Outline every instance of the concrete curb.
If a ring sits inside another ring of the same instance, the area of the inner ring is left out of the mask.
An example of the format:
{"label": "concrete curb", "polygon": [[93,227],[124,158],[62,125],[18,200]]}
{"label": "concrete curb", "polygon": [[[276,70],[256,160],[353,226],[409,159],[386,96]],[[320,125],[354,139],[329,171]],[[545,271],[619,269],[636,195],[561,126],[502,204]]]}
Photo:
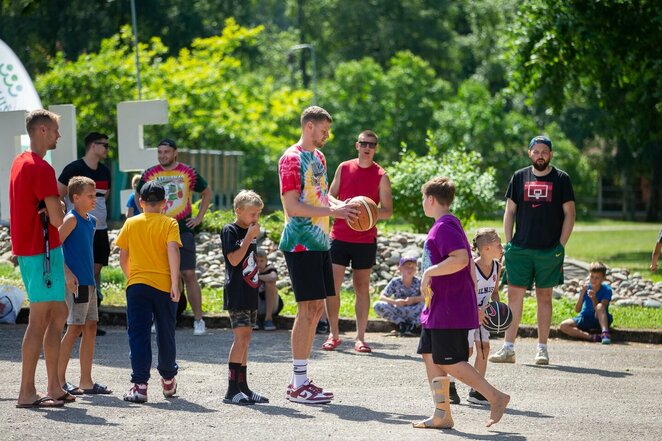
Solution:
{"label": "concrete curb", "polygon": [[[617,342],[634,342],[641,343],[662,344],[662,330],[644,329],[612,329],[612,341]],[[99,325],[114,326],[126,326],[126,310],[121,307],[101,307],[99,313]],[[208,328],[230,328],[230,321],[228,315],[215,313],[205,315],[204,320]],[[374,332],[387,333],[395,329],[393,324],[384,320],[372,319],[368,321],[367,332]],[[291,329],[294,321],[294,316],[278,316],[274,320],[279,329]],[[519,337],[537,338],[537,327],[523,324],[518,331]],[[338,321],[341,332],[355,332],[355,320],[342,318]],[[184,314],[177,323],[178,327],[193,327],[193,315]],[[17,318],[17,323],[28,323],[29,308],[22,308]],[[550,338],[570,339],[565,335],[556,328],[551,328],[550,333]],[[497,336],[503,338],[503,332]]]}

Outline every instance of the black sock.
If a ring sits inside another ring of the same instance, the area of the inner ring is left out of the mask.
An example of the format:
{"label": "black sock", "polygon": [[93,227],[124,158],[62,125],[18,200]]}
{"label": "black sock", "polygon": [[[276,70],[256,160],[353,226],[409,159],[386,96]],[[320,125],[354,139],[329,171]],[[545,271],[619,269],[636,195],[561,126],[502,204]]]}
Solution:
{"label": "black sock", "polygon": [[245,394],[249,397],[253,396],[252,395],[252,392],[248,386],[247,381],[247,366],[246,366],[241,365],[239,369],[238,384],[239,390]]}
{"label": "black sock", "polygon": [[237,393],[241,392],[239,385],[239,380],[241,369],[242,367],[240,363],[231,363],[231,362],[227,365],[229,366],[228,377],[228,389],[225,398],[230,399],[236,395]]}

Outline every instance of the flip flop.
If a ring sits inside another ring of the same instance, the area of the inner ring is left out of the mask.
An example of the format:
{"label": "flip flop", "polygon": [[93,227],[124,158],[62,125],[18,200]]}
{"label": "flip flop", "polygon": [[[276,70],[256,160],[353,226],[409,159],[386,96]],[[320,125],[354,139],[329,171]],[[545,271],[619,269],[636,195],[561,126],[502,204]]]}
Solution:
{"label": "flip flop", "polygon": [[66,403],[68,403],[75,402],[76,400],[75,396],[67,392],[64,392],[66,393],[58,398],[57,397],[57,401],[62,401]]}
{"label": "flip flop", "polygon": [[[63,407],[65,402],[58,402],[54,399],[48,396],[45,396],[38,399],[31,403],[23,404],[16,404],[16,408],[48,408]],[[52,404],[45,404],[47,403],[54,403]]]}
{"label": "flip flop", "polygon": [[356,352],[363,353],[370,353],[373,351],[372,350],[368,345],[363,342],[359,340],[358,339],[355,343],[354,348]]}
{"label": "flip flop", "polygon": [[335,350],[342,342],[342,340],[336,338],[330,337],[322,344],[322,349],[329,351]]}
{"label": "flip flop", "polygon": [[75,386],[68,382],[66,382],[62,387],[63,390],[68,393],[75,396],[82,395],[83,395],[83,390],[78,387]]}
{"label": "flip flop", "polygon": [[112,390],[110,390],[104,385],[98,383],[94,383],[93,387],[90,389],[83,389],[83,393],[93,395],[108,394],[112,394]]}

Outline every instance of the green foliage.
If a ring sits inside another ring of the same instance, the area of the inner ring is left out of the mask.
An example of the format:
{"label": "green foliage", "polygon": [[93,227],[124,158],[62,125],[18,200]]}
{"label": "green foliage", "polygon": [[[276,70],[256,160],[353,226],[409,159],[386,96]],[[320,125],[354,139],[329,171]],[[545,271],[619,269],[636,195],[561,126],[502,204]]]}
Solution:
{"label": "green foliage", "polygon": [[429,153],[424,156],[419,156],[412,152],[405,153],[399,162],[389,168],[393,192],[394,217],[411,223],[417,232],[425,232],[433,221],[426,217],[421,206],[421,186],[430,179],[439,176],[448,176],[454,181],[456,188],[455,199],[450,209],[465,225],[477,217],[497,210],[502,205],[493,198],[496,189],[495,171],[492,167],[483,168],[481,155],[474,151],[466,151],[462,148],[453,148],[439,152],[433,140],[428,140]]}
{"label": "green foliage", "polygon": [[[178,140],[178,144],[185,148],[228,150],[237,150],[245,152],[243,167],[244,185],[261,193],[267,202],[277,197],[275,189],[276,171],[274,165],[282,151],[299,136],[297,120],[300,112],[310,101],[310,92],[291,89],[283,85],[267,72],[251,69],[245,55],[246,50],[267,51],[257,46],[263,27],[244,28],[228,18],[220,36],[195,39],[189,48],[182,49],[176,57],[164,58],[167,49],[158,38],[152,38],[149,44],[140,44],[140,51],[144,99],[169,99],[169,124],[159,127],[150,126],[145,132],[147,140],[154,142],[166,134]],[[103,41],[99,52],[82,55],[74,62],[66,60],[60,53],[50,65],[51,71],[37,78],[36,86],[45,104],[72,103],[77,107],[79,127],[114,133],[117,102],[135,98],[135,68],[130,47],[130,29],[124,26],[121,33]]]}
{"label": "green foliage", "polygon": [[552,165],[567,172],[572,180],[580,214],[587,212],[587,205],[596,192],[597,173],[587,157],[569,141],[557,124],[550,124],[540,129],[531,117],[514,108],[510,100],[502,92],[492,95],[485,84],[477,80],[467,80],[461,84],[456,96],[447,102],[434,114],[437,130],[433,133],[440,146],[465,145],[481,154],[485,163],[493,167],[498,191],[493,197],[502,199],[513,172],[530,164],[527,154],[527,144],[530,138],[543,132],[552,138],[554,145]]}
{"label": "green foliage", "polygon": [[368,129],[374,130],[380,138],[380,148],[377,161],[387,162],[395,160],[398,156],[402,144],[407,144],[414,152],[425,153],[425,133],[432,123],[432,117],[434,110],[445,97],[450,95],[450,84],[436,77],[434,70],[428,62],[410,52],[401,52],[394,55],[389,61],[387,69],[383,69],[374,59],[369,58],[341,63],[335,71],[333,79],[322,82],[320,87],[322,98],[320,104],[329,110],[333,116],[333,141],[325,153],[331,170],[341,162],[357,155],[354,146],[359,132]]}
{"label": "green foliage", "polygon": [[[233,210],[214,210],[210,209],[206,212],[199,230],[215,233],[220,233],[224,225],[235,222],[236,218]],[[273,242],[278,243],[280,239],[284,225],[284,215],[282,211],[278,210],[266,215],[262,215],[259,221],[261,227],[265,230],[267,235]],[[193,204],[193,213],[195,216],[199,208],[199,201]]]}

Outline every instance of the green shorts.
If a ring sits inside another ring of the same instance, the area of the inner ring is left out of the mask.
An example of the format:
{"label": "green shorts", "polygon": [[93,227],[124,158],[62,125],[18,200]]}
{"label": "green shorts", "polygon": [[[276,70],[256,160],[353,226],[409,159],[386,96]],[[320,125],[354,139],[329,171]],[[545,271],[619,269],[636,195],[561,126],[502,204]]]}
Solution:
{"label": "green shorts", "polygon": [[51,275],[50,273],[51,286],[47,288],[44,279],[44,253],[30,256],[18,256],[19,266],[22,278],[30,303],[46,302],[51,301],[65,301],[65,286],[64,263],[63,253],[61,246],[50,250],[50,259]]}
{"label": "green shorts", "polygon": [[510,285],[531,288],[535,285],[538,288],[550,288],[564,283],[563,269],[564,255],[564,247],[559,243],[556,247],[549,249],[533,249],[518,247],[509,242],[504,249],[504,255],[507,283]]}

